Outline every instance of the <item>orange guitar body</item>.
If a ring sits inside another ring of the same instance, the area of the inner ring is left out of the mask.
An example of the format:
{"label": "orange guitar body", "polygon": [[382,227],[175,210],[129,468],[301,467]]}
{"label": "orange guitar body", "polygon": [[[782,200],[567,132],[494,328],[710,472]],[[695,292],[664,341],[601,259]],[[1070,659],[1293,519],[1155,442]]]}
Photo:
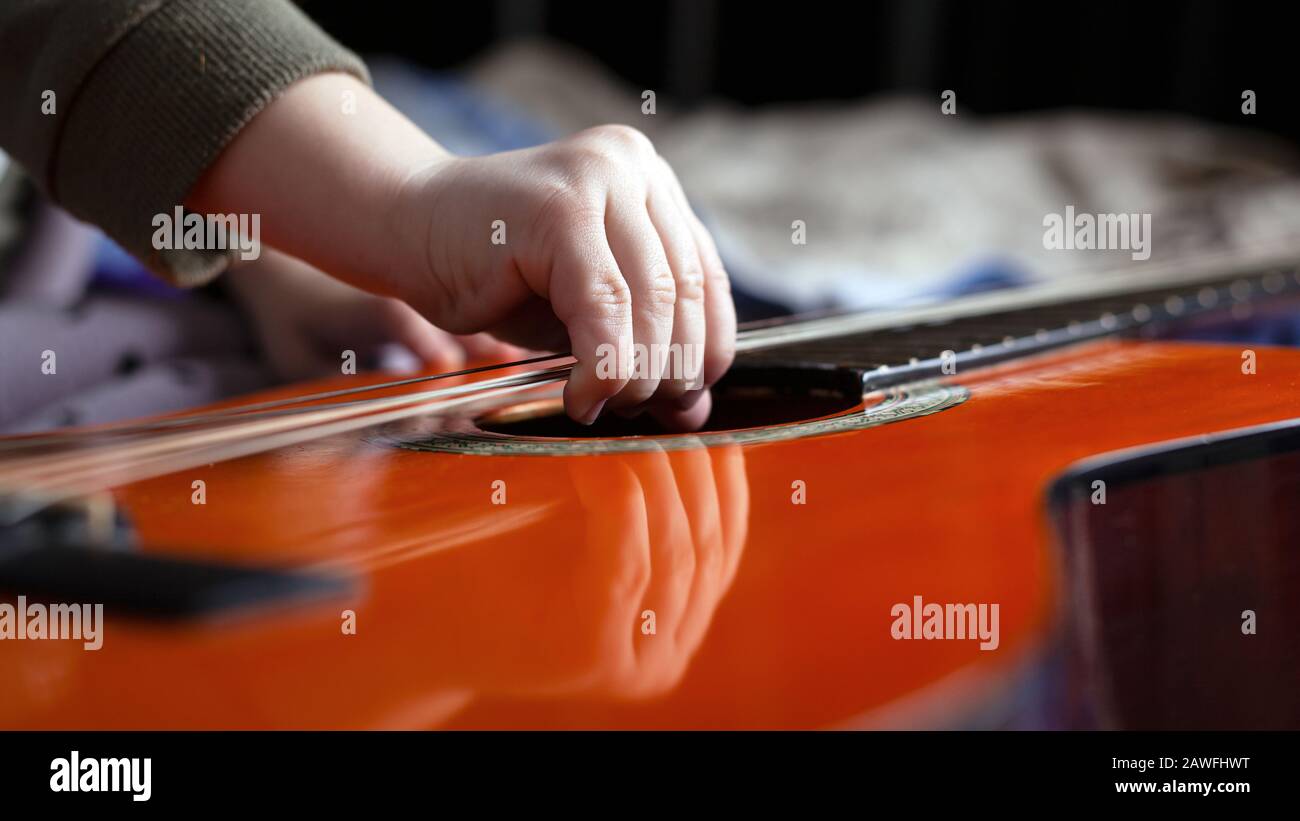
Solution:
{"label": "orange guitar body", "polygon": [[[688,438],[659,449],[609,453],[592,440],[575,440],[567,454],[412,449],[369,431],[349,433],[122,486],[113,492],[146,550],[347,573],[358,582],[352,594],[306,607],[199,623],[109,617],[98,652],[71,642],[0,642],[0,727],[21,728],[781,728],[999,726],[1033,724],[1043,687],[1078,649],[1073,635],[1088,606],[1047,504],[1053,483],[1077,461],[1105,453],[1300,417],[1300,351],[1258,347],[1258,373],[1243,373],[1241,346],[1104,340],[997,367],[944,377],[955,401],[939,409],[867,426],[764,439]],[[976,641],[896,638],[894,607],[922,602],[998,604],[996,647]],[[1089,697],[1093,726],[1115,726],[1114,689],[1076,683],[1060,692]],[[1226,662],[1208,647],[1184,672],[1194,677]],[[1231,601],[1226,623],[1236,631],[1239,610],[1269,604]],[[195,480],[204,482],[204,504],[194,504]],[[1245,684],[1223,698],[1250,698]],[[343,379],[318,388],[356,385]]]}

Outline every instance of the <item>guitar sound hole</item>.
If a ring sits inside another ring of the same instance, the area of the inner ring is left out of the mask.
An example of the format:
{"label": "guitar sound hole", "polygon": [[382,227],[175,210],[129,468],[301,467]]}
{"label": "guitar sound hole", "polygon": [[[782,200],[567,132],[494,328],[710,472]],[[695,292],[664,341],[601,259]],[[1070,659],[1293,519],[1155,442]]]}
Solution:
{"label": "guitar sound hole", "polygon": [[[770,368],[752,369],[736,368],[713,389],[713,408],[701,432],[718,432],[796,423],[849,411],[862,403],[860,374],[843,371]],[[515,436],[561,438],[602,438],[672,434],[647,413],[630,420],[606,411],[592,426],[583,426],[565,416],[559,398],[513,406],[476,420],[476,426],[485,431]]]}

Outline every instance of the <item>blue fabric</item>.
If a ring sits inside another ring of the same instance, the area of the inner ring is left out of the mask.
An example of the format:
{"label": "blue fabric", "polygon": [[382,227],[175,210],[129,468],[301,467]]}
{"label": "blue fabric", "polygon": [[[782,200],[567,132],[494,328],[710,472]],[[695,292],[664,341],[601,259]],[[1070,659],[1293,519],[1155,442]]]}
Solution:
{"label": "blue fabric", "polygon": [[107,237],[101,236],[97,249],[91,288],[108,291],[125,291],[167,299],[175,299],[185,296],[185,291],[177,288],[150,273],[136,259]]}
{"label": "blue fabric", "polygon": [[956,269],[948,280],[938,289],[927,296],[935,299],[950,298],[1022,286],[1032,282],[1033,278],[1029,272],[1012,261],[999,257],[975,258]]}
{"label": "blue fabric", "polygon": [[1231,342],[1300,347],[1300,315],[1261,314],[1244,320],[1231,320],[1218,323],[1212,328],[1197,329],[1179,334],[1176,338],[1194,341]]}

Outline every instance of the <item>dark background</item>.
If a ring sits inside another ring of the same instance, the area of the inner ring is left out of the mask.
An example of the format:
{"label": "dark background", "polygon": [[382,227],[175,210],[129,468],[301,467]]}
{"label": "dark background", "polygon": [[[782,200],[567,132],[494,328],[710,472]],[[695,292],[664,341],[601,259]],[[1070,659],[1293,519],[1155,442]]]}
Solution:
{"label": "dark background", "polygon": [[[439,0],[307,0],[304,8],[337,39],[361,53],[392,52],[436,68],[455,67],[509,37],[543,35],[584,49],[638,88],[652,88],[679,107],[717,97],[748,104],[857,98],[894,90],[933,93],[955,89],[961,113],[993,114],[1070,107],[1179,112],[1214,121],[1243,124],[1300,141],[1300,95],[1292,89],[1300,70],[1296,34],[1286,0],[1270,3],[1209,0],[1178,2],[1014,2],[1010,0],[881,0],[861,2],[690,0],[584,2],[580,0]],[[1240,114],[1242,90],[1257,92],[1257,116]]]}

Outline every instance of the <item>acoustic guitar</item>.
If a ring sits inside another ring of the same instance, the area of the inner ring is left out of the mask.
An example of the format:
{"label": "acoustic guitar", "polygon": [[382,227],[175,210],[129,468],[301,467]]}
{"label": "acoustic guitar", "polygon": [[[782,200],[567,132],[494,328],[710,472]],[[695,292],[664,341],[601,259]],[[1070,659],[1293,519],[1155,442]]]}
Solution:
{"label": "acoustic guitar", "polygon": [[[0,602],[10,603],[10,636],[0,646],[0,726],[12,728],[746,728],[967,727],[1238,728],[1300,726],[1300,558],[1300,349],[1201,340],[1213,328],[1291,308],[1300,286],[1293,258],[1211,260],[962,298],[942,305],[761,323],[742,328],[737,363],[721,384],[705,431],[669,435],[644,420],[608,419],[584,429],[561,416],[558,394],[572,360],[564,355],[395,381],[353,375],[165,418],[0,440]],[[98,642],[22,640],[12,621],[45,612],[50,631],[60,602],[104,605]]]}

